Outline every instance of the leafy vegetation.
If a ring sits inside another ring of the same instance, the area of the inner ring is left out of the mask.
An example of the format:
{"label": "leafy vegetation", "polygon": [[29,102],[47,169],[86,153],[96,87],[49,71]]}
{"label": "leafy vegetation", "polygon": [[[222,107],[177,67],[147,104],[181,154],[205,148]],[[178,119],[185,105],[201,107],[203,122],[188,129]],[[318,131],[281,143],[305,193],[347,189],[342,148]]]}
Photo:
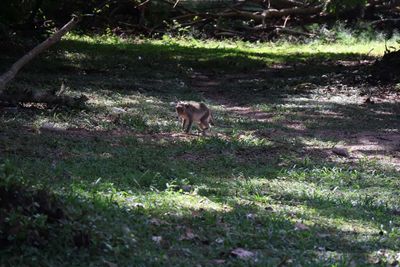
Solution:
{"label": "leafy vegetation", "polygon": [[[200,42],[190,38],[174,39],[167,37],[160,40],[122,39],[113,36],[91,37],[70,35],[65,40],[27,67],[10,86],[14,91],[33,87],[46,90],[59,87],[61,78],[67,80],[69,95],[87,94],[89,106],[84,110],[47,109],[39,105],[18,109],[3,109],[0,114],[0,266],[15,266],[176,266],[210,265],[257,266],[297,265],[310,266],[357,266],[398,264],[400,247],[399,156],[398,148],[399,112],[398,95],[394,93],[373,94],[379,88],[366,84],[369,63],[384,52],[384,43],[379,41],[340,43],[278,44],[219,41]],[[205,101],[215,112],[216,126],[208,137],[181,134],[174,112],[174,98]],[[1,69],[5,69],[17,56],[10,53],[0,58]],[[332,147],[342,147],[350,151],[349,158],[332,153]],[[376,100],[374,104],[364,103],[366,91]]]}

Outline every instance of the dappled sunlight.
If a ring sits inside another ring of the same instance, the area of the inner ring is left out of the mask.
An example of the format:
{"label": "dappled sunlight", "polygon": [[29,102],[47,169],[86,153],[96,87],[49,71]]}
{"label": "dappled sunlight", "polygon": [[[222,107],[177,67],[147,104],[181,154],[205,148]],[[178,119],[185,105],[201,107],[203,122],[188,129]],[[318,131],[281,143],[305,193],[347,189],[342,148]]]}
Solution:
{"label": "dappled sunlight", "polygon": [[[183,192],[166,192],[148,193],[137,197],[136,200],[142,201],[145,209],[149,209],[153,213],[157,213],[159,209],[170,213],[180,213],[185,216],[190,215],[193,211],[216,212],[229,212],[233,209],[228,204],[224,204],[213,201],[206,197],[197,195],[195,191],[186,193],[181,190]],[[125,204],[132,205],[126,201]],[[124,198],[120,200],[124,202]]]}
{"label": "dappled sunlight", "polygon": [[[301,219],[311,225],[315,224],[327,227],[335,228],[342,231],[352,230],[360,234],[375,234],[380,231],[382,226],[391,230],[391,221],[384,216],[372,216],[372,210],[381,208],[386,209],[387,204],[383,203],[373,203],[374,199],[367,191],[363,197],[361,192],[355,193],[355,191],[347,190],[342,187],[334,187],[333,190],[326,187],[320,186],[314,183],[290,181],[282,181],[278,180],[274,180],[268,184],[267,190],[269,190],[270,204],[278,212],[282,212],[288,216],[292,217],[294,221]],[[392,203],[393,207],[397,207],[400,203]],[[382,196],[387,195],[383,191]]]}
{"label": "dappled sunlight", "polygon": [[[299,45],[216,41],[196,42],[190,39],[142,40],[68,35],[57,47],[25,69],[11,87],[17,91],[32,86],[47,89],[59,86],[59,77],[65,78],[71,95],[82,93],[90,98],[85,109],[69,110],[58,107],[47,108],[39,106],[1,111],[0,150],[1,167],[0,176],[12,181],[18,176],[26,177],[21,186],[33,184],[55,194],[66,221],[56,221],[65,228],[54,226],[50,236],[62,235],[68,253],[102,253],[95,265],[108,264],[103,260],[118,263],[121,258],[135,259],[132,264],[143,265],[213,265],[212,259],[223,260],[226,265],[244,265],[275,266],[296,263],[306,266],[344,264],[367,265],[371,256],[380,259],[395,256],[399,243],[399,145],[398,96],[382,97],[373,94],[374,104],[367,103],[364,93],[377,88],[362,82],[374,57],[382,52],[380,48],[369,54],[371,44],[380,47],[377,43],[346,45],[303,44]],[[194,126],[191,134],[183,133],[173,106],[177,100],[203,101],[211,108],[216,123],[205,137]],[[238,248],[252,252],[255,258],[245,262],[231,253]],[[49,246],[61,246],[52,239],[48,239]],[[41,248],[40,253],[49,255],[51,249]]]}
{"label": "dappled sunlight", "polygon": [[259,138],[251,133],[249,132],[246,133],[238,134],[237,137],[236,137],[239,143],[239,144],[247,146],[253,146],[257,147],[264,146],[272,145],[272,142],[263,138]]}

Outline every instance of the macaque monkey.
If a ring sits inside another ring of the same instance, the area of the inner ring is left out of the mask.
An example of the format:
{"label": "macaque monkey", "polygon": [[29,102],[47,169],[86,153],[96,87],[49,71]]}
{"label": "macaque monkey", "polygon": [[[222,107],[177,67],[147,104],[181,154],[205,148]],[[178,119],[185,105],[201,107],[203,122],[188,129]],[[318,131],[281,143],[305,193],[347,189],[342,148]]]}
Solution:
{"label": "macaque monkey", "polygon": [[210,110],[204,103],[198,102],[188,101],[190,102],[178,102],[175,108],[178,115],[178,119],[182,122],[182,129],[187,133],[189,133],[193,122],[197,123],[199,127],[202,131],[202,134],[205,135],[205,131],[210,128],[210,124],[214,126],[214,120],[212,114]]}

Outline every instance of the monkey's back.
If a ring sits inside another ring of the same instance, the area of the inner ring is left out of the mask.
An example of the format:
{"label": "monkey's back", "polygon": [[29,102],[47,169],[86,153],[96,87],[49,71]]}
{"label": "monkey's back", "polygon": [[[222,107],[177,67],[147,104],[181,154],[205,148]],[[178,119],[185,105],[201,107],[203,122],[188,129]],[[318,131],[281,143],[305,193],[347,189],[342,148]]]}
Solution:
{"label": "monkey's back", "polygon": [[187,104],[189,104],[190,109],[192,109],[191,111],[192,115],[192,119],[197,122],[199,122],[201,118],[205,115],[209,115],[210,112],[207,106],[203,103],[202,102],[188,101]]}
{"label": "monkey's back", "polygon": [[188,101],[187,104],[188,104],[192,107],[198,110],[208,110],[208,107],[202,102]]}

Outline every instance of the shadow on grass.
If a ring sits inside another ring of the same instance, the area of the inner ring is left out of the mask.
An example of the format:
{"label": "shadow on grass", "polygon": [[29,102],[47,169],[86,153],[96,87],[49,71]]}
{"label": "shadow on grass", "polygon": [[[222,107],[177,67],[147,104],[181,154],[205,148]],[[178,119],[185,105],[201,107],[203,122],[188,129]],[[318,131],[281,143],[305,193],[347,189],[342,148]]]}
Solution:
{"label": "shadow on grass", "polygon": [[[121,202],[118,195],[102,194],[93,187],[79,192],[72,189],[77,185],[70,185],[58,191],[57,198],[52,202],[64,203],[64,207],[56,206],[63,215],[53,221],[38,209],[31,208],[32,214],[26,211],[22,215],[27,218],[43,218],[43,222],[25,226],[9,220],[1,234],[11,238],[6,247],[0,247],[1,254],[0,263],[17,266],[28,265],[49,265],[68,266],[76,264],[102,264],[106,261],[120,265],[132,264],[159,265],[194,265],[192,264],[212,265],[217,258],[227,264],[240,265],[254,264],[258,266],[275,265],[288,261],[303,265],[354,264],[369,264],[370,254],[383,248],[396,252],[399,244],[376,233],[366,238],[360,232],[331,227],[321,226],[317,224],[302,230],[292,217],[290,220],[287,214],[269,209],[265,209],[253,203],[245,204],[230,197],[221,201],[227,207],[222,210],[195,208],[179,199],[191,197],[178,192],[160,193],[149,196],[152,201],[139,205],[144,196],[132,194],[129,198],[136,202],[125,201]],[[237,248],[243,248],[255,254],[248,259],[243,260],[236,257],[230,252]],[[23,235],[42,242],[29,244],[21,236]],[[211,201],[206,198],[191,196],[197,201]],[[25,208],[15,201],[15,209],[20,211]],[[14,226],[20,226],[17,230],[12,230]],[[26,184],[18,190],[24,190]],[[362,212],[368,212],[361,206]]]}
{"label": "shadow on grass", "polygon": [[[299,83],[312,82],[317,85],[327,82],[321,76],[325,74],[333,74],[337,72],[351,74],[353,70],[360,69],[360,66],[345,66],[333,64],[338,60],[351,60],[368,59],[367,56],[354,53],[300,53],[290,54],[266,52],[260,53],[248,52],[233,48],[204,48],[185,46],[181,46],[177,44],[156,44],[152,43],[134,44],[125,43],[120,44],[89,43],[82,41],[64,40],[44,56],[35,60],[31,65],[27,66],[12,86],[17,87],[32,85],[42,88],[50,88],[59,85],[59,78],[67,79],[72,89],[79,91],[107,91],[128,94],[138,91],[149,96],[172,98],[174,96],[184,96],[192,89],[185,86],[181,88],[177,85],[181,82],[188,84],[197,73],[206,73],[215,78],[228,73],[239,76],[232,76],[230,84],[233,88],[227,88],[223,85],[216,89],[227,95],[232,94],[239,99],[243,94],[246,98],[246,91],[250,86],[250,92],[257,90],[256,95],[263,91],[276,97],[289,93],[291,88],[272,90],[270,85],[295,85]],[[0,65],[5,66],[10,63],[4,58]],[[245,75],[244,81],[240,83],[241,75]],[[253,98],[247,99],[246,104],[250,104]],[[262,79],[257,82],[251,79]]]}
{"label": "shadow on grass", "polygon": [[[22,114],[0,114],[3,126],[0,130],[0,160],[10,159],[27,179],[46,184],[63,198],[73,198],[67,211],[81,228],[90,233],[91,243],[77,259],[69,256],[77,251],[69,236],[69,227],[61,234],[69,241],[59,245],[57,237],[44,248],[28,250],[26,260],[33,255],[50,261],[50,265],[92,262],[104,264],[103,259],[127,265],[132,263],[161,265],[166,264],[192,265],[196,263],[212,264],[210,259],[222,259],[233,265],[248,265],[230,255],[232,249],[242,247],[256,252],[259,260],[255,265],[277,265],[289,260],[305,265],[339,263],[349,265],[352,258],[361,265],[365,264],[368,254],[381,248],[396,251],[399,245],[392,237],[386,240],[377,233],[368,232],[382,224],[388,228],[387,217],[399,224],[394,210],[398,203],[393,195],[397,184],[394,172],[381,166],[365,168],[359,163],[351,164],[332,162],[314,148],[315,156],[308,149],[313,149],[302,137],[314,138],[321,142],[339,142],[349,133],[367,130],[379,133],[398,129],[399,105],[389,103],[379,103],[369,106],[319,101],[287,100],[297,85],[306,82],[322,85],[327,81],[316,76],[344,73],[350,76],[357,67],[330,65],[331,60],[352,60],[361,58],[358,54],[315,53],[283,54],[245,52],[234,49],[182,47],[178,45],[132,44],[110,45],[65,41],[28,67],[11,86],[17,89],[28,87],[55,88],[60,77],[68,78],[72,91],[99,94],[112,98],[139,94],[153,97],[162,104],[148,104],[148,109],[139,109],[143,103],[127,103],[125,107],[140,110],[140,115],[167,110],[172,97],[202,99],[201,93],[190,87],[194,76],[206,75],[217,84],[210,89],[243,105],[270,104],[263,113],[251,114],[219,111],[221,127],[216,129],[228,137],[176,139],[172,135],[173,129],[168,132],[169,138],[145,139],[152,128],[140,128],[135,120],[126,129],[117,123],[111,131],[91,129],[84,131],[59,130],[52,132],[31,129],[33,125],[44,118],[66,116],[66,121],[73,121],[85,112],[84,121],[94,117],[97,124],[108,118],[94,116],[104,111],[97,107],[81,112],[26,111]],[[311,215],[300,212],[297,218],[284,210],[295,202],[318,216],[310,219],[314,224],[306,231],[297,230],[294,221]],[[320,225],[319,219],[345,221],[347,227],[354,221],[368,230],[343,230],[340,223],[331,227]],[[197,204],[207,201],[221,209],[195,208],[187,203],[191,198]],[[22,250],[16,244],[7,252],[16,263]],[[339,190],[334,200],[328,195],[313,196],[313,191]],[[198,237],[187,240],[179,239],[190,228]],[[392,199],[387,208],[376,207],[377,201]],[[377,200],[371,200],[366,189],[377,192]],[[264,208],[269,202],[279,208],[273,212]],[[360,195],[359,204],[353,205],[353,192]],[[151,218],[166,220],[166,224],[150,223]],[[309,195],[300,195],[293,192],[307,188]],[[151,239],[155,236],[163,236],[159,245]],[[279,190],[269,188],[274,182]],[[226,75],[219,81],[218,75]],[[340,82],[352,82],[346,78]]]}
{"label": "shadow on grass", "polygon": [[[274,123],[286,128],[288,132],[292,131],[294,133],[309,132],[332,131],[337,130],[343,133],[366,131],[386,131],[399,129],[400,123],[398,116],[400,109],[399,103],[379,103],[372,105],[343,104],[323,101],[305,100],[299,100],[294,102],[290,101],[286,101],[287,106],[284,106],[282,111],[273,111],[264,113],[265,119],[268,119],[268,115],[282,116],[277,119]],[[290,124],[297,124],[303,125],[297,131],[295,127],[290,127]],[[262,128],[262,123],[253,120],[247,124],[259,124]],[[264,120],[261,116],[260,121]]]}
{"label": "shadow on grass", "polygon": [[[373,233],[325,226],[322,222],[327,219],[372,225],[376,228],[381,224],[388,228],[389,221],[398,222],[392,209],[377,207],[367,199],[355,205],[348,199],[333,198],[328,193],[315,197],[292,192],[248,185],[246,181],[266,180],[267,184],[285,178],[283,171],[288,168],[278,166],[280,160],[264,161],[264,153],[273,151],[273,144],[255,145],[238,141],[229,142],[216,138],[197,139],[187,142],[147,142],[135,137],[93,134],[86,136],[44,132],[40,134],[19,132],[13,135],[18,148],[14,153],[8,151],[7,156],[30,181],[40,181],[56,191],[69,207],[66,211],[75,220],[59,222],[65,227],[49,227],[50,236],[58,236],[47,241],[46,245],[38,247],[16,242],[8,245],[4,254],[11,264],[34,264],[30,261],[34,258],[41,264],[75,264],[85,262],[100,263],[105,260],[123,265],[129,263],[162,265],[167,264],[191,265],[195,263],[209,265],[214,258],[233,264],[248,264],[230,255],[233,248],[242,247],[256,254],[249,261],[258,266],[275,265],[287,260],[306,265],[342,263],[346,265],[352,262],[362,265],[368,262],[370,254],[383,248],[395,252],[399,244],[391,237],[386,239],[386,234]],[[385,180],[392,174],[388,171],[375,171],[373,179],[383,179],[368,186],[362,179],[354,180],[352,184],[343,184],[340,180],[314,181],[316,174],[301,173],[301,168],[299,174],[314,183],[316,188],[330,188],[336,184],[349,189],[358,183],[384,195],[390,191]],[[290,211],[266,209],[269,202],[282,208],[295,205],[307,206],[318,214],[318,218],[309,218],[300,211],[294,218]],[[315,223],[307,230],[296,230],[296,222],[306,219]],[[223,209],[219,210],[191,206],[190,201],[197,203],[210,203]],[[199,189],[198,194],[192,195],[179,191],[186,187]],[[244,161],[239,161],[236,154],[250,151],[253,158],[247,153]],[[322,167],[317,164],[307,165],[312,169],[330,166],[325,163]],[[151,239],[160,236],[162,240],[159,245]],[[187,230],[196,236],[185,239]],[[67,255],[77,252],[77,256],[72,258]],[[200,156],[188,159],[187,154]],[[263,204],[256,203],[265,196]],[[360,169],[360,176],[368,172]],[[84,245],[77,248],[81,241]],[[228,208],[223,210],[225,204]]]}

